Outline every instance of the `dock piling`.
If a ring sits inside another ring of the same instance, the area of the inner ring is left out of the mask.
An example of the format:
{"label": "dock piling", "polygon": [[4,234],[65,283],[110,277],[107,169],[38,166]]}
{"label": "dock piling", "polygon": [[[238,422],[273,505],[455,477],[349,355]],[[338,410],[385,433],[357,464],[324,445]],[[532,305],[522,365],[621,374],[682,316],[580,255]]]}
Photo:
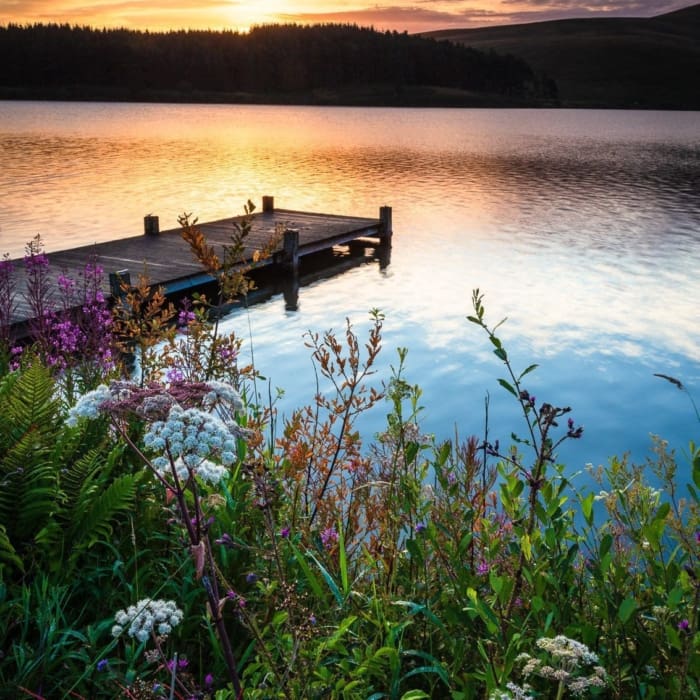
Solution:
{"label": "dock piling", "polygon": [[392,223],[392,207],[388,206],[381,206],[379,213],[379,217],[381,225],[380,238],[382,243],[389,247],[391,246],[393,232]]}
{"label": "dock piling", "polygon": [[262,211],[265,213],[274,211],[274,196],[262,196]]}
{"label": "dock piling", "polygon": [[299,261],[299,229],[287,229],[284,231],[283,246],[283,266],[294,275],[298,275]]}
{"label": "dock piling", "polygon": [[155,236],[159,235],[159,216],[149,215],[144,216],[144,234],[148,236]]}

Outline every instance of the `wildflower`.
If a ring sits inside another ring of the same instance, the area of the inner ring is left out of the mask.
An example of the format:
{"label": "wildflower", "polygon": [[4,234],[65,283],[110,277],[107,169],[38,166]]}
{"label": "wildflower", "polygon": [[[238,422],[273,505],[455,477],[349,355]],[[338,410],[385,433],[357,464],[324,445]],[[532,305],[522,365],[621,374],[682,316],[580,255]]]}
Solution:
{"label": "wildflower", "polygon": [[339,537],[338,533],[335,529],[335,527],[330,527],[322,531],[320,536],[323,546],[327,549],[331,549],[334,544],[338,541]]}
{"label": "wildflower", "polygon": [[688,619],[682,619],[677,625],[678,629],[683,632],[687,632],[690,628],[690,624]]}
{"label": "wildflower", "polygon": [[595,653],[590,651],[587,646],[575,640],[570,639],[562,635],[559,635],[553,638],[539,638],[536,643],[538,647],[548,652],[556,658],[565,659],[571,661],[575,666],[580,662],[587,664],[598,664],[598,657]]}
{"label": "wildflower", "polygon": [[186,309],[184,309],[179,312],[177,322],[177,326],[183,327],[188,326],[196,317],[195,313]]}
{"label": "wildflower", "polygon": [[109,660],[107,659],[100,659],[96,665],[96,670],[99,672],[106,670],[109,664]]}
{"label": "wildflower", "polygon": [[696,543],[700,544],[700,530],[698,531],[696,531],[695,536]]}
{"label": "wildflower", "polygon": [[238,607],[243,608],[246,606],[247,602],[245,598],[233,590],[229,590],[226,595],[227,598],[238,604]]}
{"label": "wildflower", "polygon": [[477,566],[476,573],[479,575],[484,575],[488,573],[490,569],[489,565],[486,561],[482,560]]}
{"label": "wildflower", "polygon": [[[153,464],[160,475],[165,476],[174,467],[179,479],[188,479],[190,470],[204,480],[216,484],[227,474],[225,467],[230,465],[235,460],[236,450],[236,439],[219,418],[196,408],[184,409],[179,404],[174,404],[169,411],[167,420],[154,421],[143,439],[144,446],[150,451],[163,451],[167,445],[169,456],[175,460],[171,465],[170,459],[162,456],[153,460]],[[222,464],[216,464],[208,459],[210,457],[216,458]]]}
{"label": "wildflower", "polygon": [[414,530],[416,534],[420,534],[424,532],[427,528],[426,524],[422,522],[418,522],[415,526]]}
{"label": "wildflower", "polygon": [[246,575],[246,582],[249,584],[253,584],[257,582],[258,578],[258,577],[255,573],[251,572]]}
{"label": "wildflower", "polygon": [[98,417],[103,409],[104,404],[112,398],[110,390],[106,385],[103,384],[98,386],[95,390],[88,392],[81,397],[73,407],[69,410],[66,424],[72,427],[78,424],[78,418],[83,418],[94,419]]}
{"label": "wildflower", "polygon": [[289,527],[285,527],[280,530],[280,537],[284,538],[285,539],[289,538],[290,534],[290,529]]}
{"label": "wildflower", "polygon": [[167,382],[169,383],[182,382],[184,379],[184,375],[181,369],[176,367],[172,367],[167,370],[165,376]]}
{"label": "wildflower", "polygon": [[233,539],[231,537],[228,533],[223,533],[221,537],[215,540],[216,544],[218,544],[230,548],[232,548],[234,545]]}
{"label": "wildflower", "polygon": [[211,391],[203,397],[203,405],[207,408],[213,407],[217,402],[222,401],[229,404],[235,410],[241,410],[244,406],[240,395],[236,389],[228,383],[214,380],[211,380],[205,383]]}
{"label": "wildflower", "polygon": [[146,641],[154,630],[161,634],[168,634],[172,628],[180,623],[183,617],[182,611],[178,609],[174,602],[160,599],[156,600],[146,598],[124,610],[119,610],[115,615],[115,624],[112,628],[112,635],[116,637],[122,634],[124,630],[131,636],[142,642]]}
{"label": "wildflower", "polygon": [[166,663],[168,670],[172,672],[174,669],[183,670],[189,666],[189,662],[187,658],[183,658],[177,659],[178,658],[173,658]]}
{"label": "wildflower", "polygon": [[214,682],[214,678],[213,674],[209,673],[204,677],[204,685],[206,688],[210,688],[213,684]]}

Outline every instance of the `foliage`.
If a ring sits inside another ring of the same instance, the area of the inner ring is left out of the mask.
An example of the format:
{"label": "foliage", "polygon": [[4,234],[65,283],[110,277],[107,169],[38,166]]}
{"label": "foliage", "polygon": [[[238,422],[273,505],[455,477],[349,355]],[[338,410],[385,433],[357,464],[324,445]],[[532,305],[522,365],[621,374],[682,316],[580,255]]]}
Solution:
{"label": "foliage", "polygon": [[[556,454],[563,441],[582,437],[569,408],[536,399],[526,387],[535,365],[516,371],[496,325],[488,322],[482,294],[474,291],[470,321],[485,334],[504,373],[497,381],[519,406],[523,426],[507,441],[469,437],[440,442],[422,432],[421,388],[407,380],[409,351],[401,347],[387,382],[378,383],[384,316],[372,311],[365,340],[348,319],[342,332],[308,333],[305,339],[317,373],[312,399],[278,423],[275,406],[259,401],[255,370],[237,365],[238,337],[222,337],[207,315],[208,305],[182,308],[179,330],[162,339],[160,323],[138,326],[146,348],[158,336],[147,379],[113,381],[85,393],[66,415],[49,371],[38,359],[0,379],[0,461],[3,483],[0,505],[0,683],[19,697],[344,698],[411,700],[421,698],[630,698],[697,697],[700,693],[700,448],[690,444],[691,485],[682,484],[680,461],[659,438],[645,464],[637,465],[624,456],[589,472],[590,486],[574,488]],[[386,427],[367,442],[356,427],[363,413],[386,409]]]}

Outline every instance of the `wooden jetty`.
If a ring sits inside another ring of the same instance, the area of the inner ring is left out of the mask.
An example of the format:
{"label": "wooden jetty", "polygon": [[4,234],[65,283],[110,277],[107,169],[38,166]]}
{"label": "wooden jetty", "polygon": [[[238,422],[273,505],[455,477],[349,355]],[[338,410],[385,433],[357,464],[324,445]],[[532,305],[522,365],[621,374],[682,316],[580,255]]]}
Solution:
{"label": "wooden jetty", "polygon": [[[76,279],[83,271],[87,262],[94,260],[102,267],[110,282],[110,289],[105,291],[107,295],[119,294],[120,280],[128,284],[145,271],[151,285],[163,287],[167,296],[192,292],[211,284],[214,280],[195,259],[187,243],[183,240],[180,228],[160,231],[158,216],[149,215],[144,218],[144,234],[56,252],[48,253],[50,277],[55,282],[60,274]],[[294,308],[294,298],[299,286],[299,264],[303,257],[338,246],[366,240],[388,251],[391,247],[392,227],[392,209],[387,206],[381,207],[378,219],[361,217],[302,212],[275,208],[273,197],[263,197],[262,210],[251,215],[251,227],[242,256],[244,265],[252,263],[255,251],[263,249],[275,235],[282,231],[283,235],[270,257],[255,263],[255,269],[270,267],[288,280],[287,288],[291,290],[288,308]],[[205,223],[197,222],[197,227],[219,255],[223,255],[223,245],[230,244],[235,222],[243,221],[243,215]],[[30,322],[32,313],[23,293],[26,284],[22,262],[16,264],[16,307],[11,324],[18,329]]]}

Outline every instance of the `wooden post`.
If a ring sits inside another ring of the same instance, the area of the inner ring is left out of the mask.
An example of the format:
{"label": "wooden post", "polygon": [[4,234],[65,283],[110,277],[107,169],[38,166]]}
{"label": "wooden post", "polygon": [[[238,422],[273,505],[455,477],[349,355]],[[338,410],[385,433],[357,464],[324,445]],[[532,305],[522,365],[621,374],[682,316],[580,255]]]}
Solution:
{"label": "wooden post", "polygon": [[109,279],[110,291],[113,298],[117,298],[124,295],[124,291],[121,285],[131,286],[130,273],[127,269],[109,273]]}
{"label": "wooden post", "polygon": [[381,224],[381,233],[380,237],[382,241],[387,247],[391,246],[393,232],[392,225],[392,208],[389,206],[382,206],[380,209],[379,216]]}
{"label": "wooden post", "polygon": [[298,251],[299,247],[299,229],[288,229],[284,231],[283,248],[283,266],[295,276],[298,275],[299,255]]}
{"label": "wooden post", "polygon": [[144,234],[148,236],[155,236],[159,235],[159,217],[150,214],[144,217]]}
{"label": "wooden post", "polygon": [[282,284],[282,288],[286,311],[297,311],[299,306],[299,295],[300,283],[298,275],[286,275],[283,279]]}
{"label": "wooden post", "polygon": [[263,196],[262,201],[262,209],[263,213],[271,212],[274,211],[274,196]]}

